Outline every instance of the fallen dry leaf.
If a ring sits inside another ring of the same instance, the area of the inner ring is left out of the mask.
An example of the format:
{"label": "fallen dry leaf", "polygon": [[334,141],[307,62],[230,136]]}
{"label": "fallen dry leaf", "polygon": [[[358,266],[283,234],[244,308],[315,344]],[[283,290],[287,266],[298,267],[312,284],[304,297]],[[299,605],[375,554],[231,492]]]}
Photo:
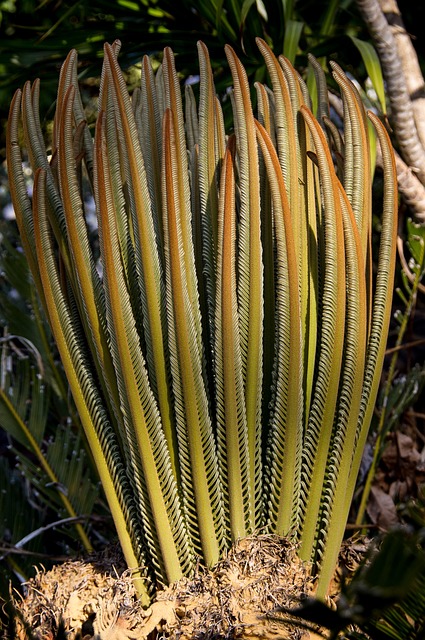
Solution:
{"label": "fallen dry leaf", "polygon": [[411,437],[405,434],[400,432],[396,432],[397,445],[399,454],[403,460],[407,460],[411,463],[416,463],[420,461],[421,457],[419,452],[416,447],[415,443]]}
{"label": "fallen dry leaf", "polygon": [[378,485],[372,486],[369,500],[367,508],[367,512],[373,524],[376,524],[381,530],[387,530],[398,523],[399,520],[394,502],[390,495],[382,490]]}

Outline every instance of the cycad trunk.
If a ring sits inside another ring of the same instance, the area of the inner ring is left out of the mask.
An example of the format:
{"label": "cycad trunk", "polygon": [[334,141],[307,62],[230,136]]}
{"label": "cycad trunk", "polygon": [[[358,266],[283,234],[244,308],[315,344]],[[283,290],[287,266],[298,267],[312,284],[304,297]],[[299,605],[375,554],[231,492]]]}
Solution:
{"label": "cycad trunk", "polygon": [[[25,600],[15,603],[24,620],[37,638],[51,637],[62,618],[68,640],[76,640],[78,634],[94,636],[100,640],[144,639],[157,633],[184,640],[202,640],[271,638],[284,638],[295,640],[323,637],[294,624],[288,624],[285,617],[274,611],[278,607],[293,608],[314,591],[314,584],[305,565],[300,562],[293,544],[289,540],[273,535],[250,536],[235,544],[212,571],[200,568],[192,578],[184,578],[158,593],[156,602],[146,612],[137,598],[133,582],[119,554],[111,548],[110,555],[93,556],[85,561],[67,562],[46,573],[41,571],[27,586],[28,594]],[[17,636],[20,640],[29,640],[28,635],[19,624]]]}

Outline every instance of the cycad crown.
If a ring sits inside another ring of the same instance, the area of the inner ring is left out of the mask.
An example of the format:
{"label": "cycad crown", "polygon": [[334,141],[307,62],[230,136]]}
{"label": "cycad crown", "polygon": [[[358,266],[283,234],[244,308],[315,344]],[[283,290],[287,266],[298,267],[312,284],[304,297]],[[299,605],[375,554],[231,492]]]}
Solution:
{"label": "cycad crown", "polygon": [[[200,89],[198,106],[191,88],[185,90],[185,116],[172,51],[165,48],[162,65],[155,76],[147,58],[143,59],[141,86],[130,98],[117,62],[120,43],[106,45],[94,142],[87,125],[78,88],[76,52],[71,52],[61,70],[50,161],[43,143],[38,114],[39,82],[14,95],[8,126],[8,161],[10,186],[23,246],[50,323],[81,421],[94,456],[128,565],[149,567],[160,581],[173,581],[191,571],[198,555],[210,566],[233,541],[261,528],[296,538],[301,558],[314,564],[319,573],[318,595],[325,594],[340,546],[379,383],[389,321],[395,254],[397,192],[393,155],[387,133],[376,115],[368,114],[381,145],[385,180],[381,238],[376,274],[372,282],[371,197],[372,178],[367,117],[358,92],[336,64],[332,70],[344,103],[344,137],[330,122],[323,99],[317,120],[312,113],[307,87],[286,58],[277,59],[264,41],[257,39],[271,79],[271,87],[255,84],[258,106],[255,118],[245,70],[230,45],[225,48],[233,79],[233,133],[226,135],[206,47],[199,42]],[[82,184],[87,179],[96,202],[99,258],[88,236]],[[32,199],[25,190],[18,137],[19,119],[35,176]],[[327,96],[324,75],[314,62],[320,97]],[[139,582],[140,593],[148,600],[147,585]]]}

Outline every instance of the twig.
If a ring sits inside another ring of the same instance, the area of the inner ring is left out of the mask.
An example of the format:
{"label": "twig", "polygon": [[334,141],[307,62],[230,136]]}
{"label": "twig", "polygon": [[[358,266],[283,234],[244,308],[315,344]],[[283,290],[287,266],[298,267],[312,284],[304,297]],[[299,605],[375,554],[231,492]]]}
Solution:
{"label": "twig", "polygon": [[0,559],[3,559],[7,556],[13,554],[23,556],[29,556],[38,558],[43,559],[48,559],[57,562],[64,562],[69,559],[69,556],[63,555],[57,556],[53,556],[49,554],[31,551],[13,546],[0,546],[0,552],[4,554]]}
{"label": "twig", "polygon": [[423,344],[425,344],[425,339],[419,339],[417,340],[401,344],[397,346],[395,346],[386,350],[385,355],[390,355],[396,352],[403,350],[407,350]]}
{"label": "twig", "polygon": [[[410,270],[404,254],[404,246],[403,239],[398,235],[397,242],[397,248],[401,264],[404,271],[410,283],[415,283],[416,276]],[[421,293],[425,293],[425,286],[420,283],[417,284],[417,288]]]}
{"label": "twig", "polygon": [[59,520],[39,528],[32,532],[27,535],[19,541],[15,543],[13,547],[7,549],[6,553],[2,556],[0,556],[0,562],[10,553],[15,553],[23,547],[29,542],[43,533],[53,528],[63,525],[69,524],[73,524],[85,522],[91,518],[91,516],[77,516],[75,517],[70,517]]}

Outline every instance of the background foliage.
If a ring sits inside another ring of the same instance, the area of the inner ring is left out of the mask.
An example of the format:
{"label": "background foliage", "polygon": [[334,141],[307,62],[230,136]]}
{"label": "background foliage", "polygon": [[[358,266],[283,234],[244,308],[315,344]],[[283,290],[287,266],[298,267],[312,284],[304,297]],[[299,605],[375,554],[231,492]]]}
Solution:
{"label": "background foliage", "polygon": [[125,44],[120,60],[121,67],[139,64],[144,53],[157,55],[170,42],[178,59],[178,67],[183,77],[199,74],[193,48],[199,38],[207,45],[215,72],[215,81],[218,94],[222,93],[231,82],[224,54],[224,45],[230,42],[246,68],[251,82],[265,79],[265,66],[253,39],[260,35],[272,46],[277,55],[283,52],[301,69],[306,66],[308,52],[319,58],[333,56],[344,69],[353,69],[364,78],[365,74],[360,54],[348,36],[368,37],[353,0],[281,0],[203,0],[196,2],[189,0],[119,0],[115,2],[108,0],[46,1],[28,0],[21,2],[6,0],[0,4],[0,93],[1,117],[5,119],[13,91],[27,81],[40,77],[42,84],[42,109],[48,118],[55,97],[57,72],[61,63],[71,48],[76,48],[80,61],[80,79],[85,80],[87,90],[100,73],[102,44],[120,38]]}
{"label": "background foliage", "polygon": [[[118,35],[126,45],[119,63],[128,67],[139,62],[144,53],[157,54],[171,41],[183,77],[197,74],[197,60],[193,54],[195,42],[200,38],[208,45],[213,63],[217,88],[222,94],[229,81],[223,50],[224,42],[231,42],[253,79],[264,79],[264,67],[253,44],[253,35],[262,35],[272,44],[276,52],[296,53],[296,64],[301,70],[306,66],[306,53],[336,58],[340,64],[361,79],[365,77],[364,62],[347,34],[367,39],[367,33],[359,17],[354,3],[349,0],[338,2],[303,0],[296,2],[264,0],[267,20],[262,9],[262,3],[229,1],[170,2],[166,0],[141,0],[110,2],[100,0],[68,2],[3,0],[0,4],[0,111],[1,124],[0,157],[4,151],[3,129],[12,93],[26,80],[41,76],[44,101],[41,108],[46,124],[53,113],[58,69],[70,47],[77,48],[81,63],[80,71],[86,98],[90,98],[101,63],[99,55],[103,41],[113,41]],[[60,384],[61,373],[46,325],[41,317],[38,327],[44,326],[47,349],[43,350],[33,322],[34,304],[30,284],[22,273],[13,222],[1,223],[1,323],[11,334],[25,337],[38,348],[45,372],[51,372],[44,379],[49,405],[42,442],[46,454],[58,425],[73,423],[73,434],[78,438],[78,426],[69,397]],[[56,492],[42,498],[34,481],[36,466],[32,452],[23,453],[22,445],[14,443],[14,450],[9,448],[10,441],[2,436],[1,453],[13,467],[18,452],[21,466],[10,475],[6,464],[0,471],[1,487],[10,487],[10,508],[20,505],[21,512],[26,514],[24,530],[9,524],[0,533],[0,537],[14,543],[38,527],[63,516]],[[32,542],[34,551],[69,553],[77,547],[75,536],[67,527],[58,547],[58,536],[45,533]],[[400,391],[402,376],[424,363],[420,345],[414,350],[403,351],[397,363],[395,392]],[[423,23],[424,5],[407,1],[399,2],[408,31],[418,34],[417,25]],[[417,327],[424,318],[423,301],[419,298],[408,318],[405,342],[422,337]],[[39,372],[40,360],[26,352],[19,340],[13,348],[26,355],[32,376]],[[409,397],[403,405],[397,405],[398,426],[415,399]],[[105,514],[103,501],[98,498],[93,510],[102,518]],[[102,540],[107,527],[102,520],[102,528],[95,527],[95,538]],[[3,174],[0,192],[0,206],[7,202]],[[419,36],[414,42],[423,62],[423,44]],[[30,568],[34,558],[19,557],[20,564]],[[395,344],[400,326],[394,322],[391,340]],[[10,555],[4,578],[9,577],[12,559]],[[387,465],[382,473],[391,474],[399,473]],[[415,477],[413,492],[422,479]],[[90,461],[87,457],[87,472],[92,474]],[[0,505],[1,514],[8,512],[8,508]],[[423,405],[418,405],[415,413],[423,412]],[[404,305],[396,300],[396,305],[404,311]],[[403,289],[404,283],[400,274],[399,283]],[[416,384],[415,373],[410,378]]]}

